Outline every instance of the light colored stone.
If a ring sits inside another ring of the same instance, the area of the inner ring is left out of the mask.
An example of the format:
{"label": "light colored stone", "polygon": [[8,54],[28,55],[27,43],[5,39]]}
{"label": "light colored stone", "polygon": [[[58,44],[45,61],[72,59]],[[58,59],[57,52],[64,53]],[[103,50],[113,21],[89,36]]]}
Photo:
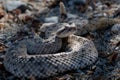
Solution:
{"label": "light colored stone", "polygon": [[49,17],[45,18],[45,22],[52,23],[58,23],[58,17],[56,16],[52,16],[54,17]]}
{"label": "light colored stone", "polygon": [[116,33],[120,33],[120,24],[115,24],[111,29],[112,32]]}
{"label": "light colored stone", "polygon": [[5,0],[3,1],[4,5],[4,8],[8,10],[9,11],[11,11],[22,5],[27,5],[25,3],[19,0]]}

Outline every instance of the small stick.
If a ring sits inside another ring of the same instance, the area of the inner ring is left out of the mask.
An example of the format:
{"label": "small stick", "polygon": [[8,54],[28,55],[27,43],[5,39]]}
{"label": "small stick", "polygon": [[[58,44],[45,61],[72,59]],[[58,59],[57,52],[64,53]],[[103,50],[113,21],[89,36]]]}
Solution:
{"label": "small stick", "polygon": [[60,9],[60,15],[62,19],[68,18],[67,17],[67,13],[66,8],[63,2],[61,2],[59,3]]}

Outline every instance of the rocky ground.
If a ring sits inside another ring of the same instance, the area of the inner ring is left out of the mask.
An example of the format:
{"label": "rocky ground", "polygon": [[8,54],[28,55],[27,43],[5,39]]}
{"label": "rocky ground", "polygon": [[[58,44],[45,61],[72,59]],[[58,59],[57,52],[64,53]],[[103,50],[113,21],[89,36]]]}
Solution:
{"label": "rocky ground", "polygon": [[[77,26],[78,30],[76,34],[77,35],[85,37],[93,41],[98,51],[99,55],[99,56],[98,60],[94,64],[83,69],[82,70],[80,69],[72,71],[66,72],[57,76],[56,76],[44,79],[47,80],[120,80],[120,1],[118,0],[92,0],[96,2],[92,2],[88,0],[88,5],[86,1],[82,0],[71,0],[65,1],[67,0],[62,0],[65,5],[66,9],[66,11],[64,10],[64,6],[60,8],[59,1],[60,0],[21,0],[19,3],[15,2],[14,3],[18,5],[13,5],[13,0],[6,1],[2,0],[0,0],[1,1],[0,6],[0,80],[42,80],[40,79],[34,79],[32,76],[30,79],[24,78],[19,78],[6,71],[3,65],[3,58],[6,50],[10,47],[12,43],[18,40],[22,39],[23,36],[29,37],[34,33],[39,34],[39,28],[45,23],[51,23],[49,22],[56,23],[63,22],[72,23],[74,22]],[[12,1],[12,6],[11,4]]]}

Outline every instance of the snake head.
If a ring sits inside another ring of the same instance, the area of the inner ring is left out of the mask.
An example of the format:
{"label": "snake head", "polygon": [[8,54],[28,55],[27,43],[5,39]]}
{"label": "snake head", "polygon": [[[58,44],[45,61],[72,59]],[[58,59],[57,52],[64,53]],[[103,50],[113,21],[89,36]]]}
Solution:
{"label": "snake head", "polygon": [[75,33],[76,31],[76,27],[74,23],[70,25],[68,24],[69,25],[64,25],[64,27],[58,30],[56,34],[58,36],[56,37],[63,38],[68,37],[70,35]]}

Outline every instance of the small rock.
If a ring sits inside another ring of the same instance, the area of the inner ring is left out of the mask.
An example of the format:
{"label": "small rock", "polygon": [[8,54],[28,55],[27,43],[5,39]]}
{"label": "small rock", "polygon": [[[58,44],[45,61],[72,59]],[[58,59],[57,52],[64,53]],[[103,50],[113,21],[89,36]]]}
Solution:
{"label": "small rock", "polygon": [[67,16],[69,18],[77,18],[79,16],[72,14],[68,13]]}
{"label": "small rock", "polygon": [[58,23],[58,17],[56,16],[52,16],[54,17],[48,17],[44,19],[46,20],[43,20],[47,23]]}
{"label": "small rock", "polygon": [[120,24],[115,24],[111,29],[111,31],[115,33],[119,33],[120,31]]}
{"label": "small rock", "polygon": [[105,13],[98,13],[94,14],[94,17],[106,17],[108,15]]}
{"label": "small rock", "polygon": [[5,35],[4,34],[0,34],[0,39],[3,40],[5,39]]}
{"label": "small rock", "polygon": [[25,5],[25,3],[21,1],[17,0],[8,0],[10,1],[6,0],[8,1],[4,1],[4,8],[8,10],[9,11],[11,11],[17,8],[22,5]]}

